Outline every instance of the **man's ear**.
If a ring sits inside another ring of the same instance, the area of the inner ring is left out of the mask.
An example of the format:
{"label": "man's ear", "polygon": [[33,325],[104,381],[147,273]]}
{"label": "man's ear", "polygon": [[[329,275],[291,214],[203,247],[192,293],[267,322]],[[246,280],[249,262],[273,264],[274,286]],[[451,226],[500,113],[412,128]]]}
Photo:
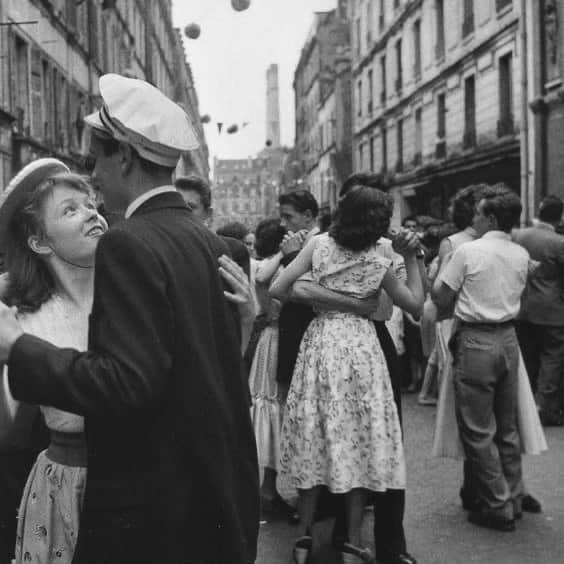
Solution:
{"label": "man's ear", "polygon": [[119,149],[118,149],[120,156],[120,165],[122,172],[124,176],[128,174],[131,170],[133,166],[134,156],[132,148],[130,145],[124,142],[119,142]]}
{"label": "man's ear", "polygon": [[53,251],[51,247],[40,237],[36,235],[33,235],[28,238],[27,242],[30,249],[37,254],[43,256],[47,256],[51,255]]}

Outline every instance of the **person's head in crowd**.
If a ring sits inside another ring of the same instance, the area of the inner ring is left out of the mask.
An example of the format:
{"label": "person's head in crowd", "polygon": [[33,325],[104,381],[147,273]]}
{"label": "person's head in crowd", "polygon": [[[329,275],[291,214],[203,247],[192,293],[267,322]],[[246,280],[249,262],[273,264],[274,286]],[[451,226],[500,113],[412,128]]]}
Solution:
{"label": "person's head in crowd", "polygon": [[89,152],[94,162],[92,173],[92,183],[103,192],[105,209],[110,212],[126,212],[128,206],[141,195],[154,188],[171,184],[173,174],[182,153],[198,147],[198,141],[193,127],[184,110],[146,81],[134,79],[115,74],[106,74],[99,78],[99,89],[104,103],[101,109],[85,117],[87,136],[90,145]]}
{"label": "person's head in crowd", "polygon": [[280,218],[262,220],[258,225],[255,231],[255,244],[256,254],[259,259],[267,258],[277,253],[284,237],[287,231],[281,224]]}
{"label": "person's head in crowd", "polygon": [[386,191],[387,187],[384,181],[383,174],[366,172],[352,173],[344,182],[339,192],[339,197],[343,197],[353,186],[366,186],[384,191]]}
{"label": "person's head in crowd", "polygon": [[216,233],[221,236],[233,238],[243,242],[245,238],[249,233],[249,229],[243,224],[239,222],[231,222],[217,229]]}
{"label": "person's head in crowd", "polygon": [[319,211],[319,206],[314,196],[308,190],[296,190],[279,196],[279,213],[282,226],[288,230],[295,233],[301,230],[307,230],[309,231],[315,227],[316,221]]}
{"label": "person's head in crowd", "polygon": [[94,268],[95,254],[99,239],[108,229],[107,223],[97,210],[94,192],[84,177],[70,172],[64,164],[54,159],[40,159],[23,168],[7,187],[6,196],[0,208],[0,248],[5,254],[5,266],[9,276],[6,301],[24,311],[35,311],[52,296],[58,287],[64,273],[72,272],[83,273]]}
{"label": "person's head in crowd", "polygon": [[183,198],[188,207],[196,217],[209,226],[213,218],[213,211],[210,185],[202,177],[195,175],[188,175],[190,176],[175,178],[174,185]]}
{"label": "person's head in crowd", "polygon": [[458,230],[461,231],[472,225],[477,203],[480,199],[480,194],[488,186],[484,184],[478,184],[465,187],[458,190],[452,199],[450,209],[450,214],[452,221]]}
{"label": "person's head in crowd", "polygon": [[328,231],[332,221],[332,215],[329,210],[325,210],[319,214],[318,223],[319,228],[321,233],[327,232]]}
{"label": "person's head in crowd", "polygon": [[538,219],[543,222],[555,226],[561,223],[564,206],[563,201],[558,197],[554,195],[548,195],[542,199],[539,205],[538,215]]}
{"label": "person's head in crowd", "polygon": [[405,217],[402,221],[402,227],[415,233],[419,231],[420,226],[416,216],[412,215]]}
{"label": "person's head in crowd", "polygon": [[473,221],[473,226],[479,236],[494,230],[510,233],[512,229],[518,226],[522,209],[522,205],[519,196],[504,183],[498,183],[498,184],[484,188],[481,192],[479,201],[477,205]]}
{"label": "person's head in crowd", "polygon": [[329,231],[330,236],[341,246],[354,251],[362,251],[375,244],[388,231],[393,209],[393,200],[389,195],[377,189],[366,186],[354,186],[348,190],[338,203],[332,224]]}
{"label": "person's head in crowd", "polygon": [[245,237],[243,238],[243,242],[245,245],[251,257],[256,258],[255,243],[256,237],[254,232],[250,231],[249,231]]}
{"label": "person's head in crowd", "polygon": [[428,264],[437,256],[440,244],[442,240],[458,231],[458,230],[451,222],[442,222],[436,224],[430,225],[424,232],[420,240],[425,249],[425,263]]}

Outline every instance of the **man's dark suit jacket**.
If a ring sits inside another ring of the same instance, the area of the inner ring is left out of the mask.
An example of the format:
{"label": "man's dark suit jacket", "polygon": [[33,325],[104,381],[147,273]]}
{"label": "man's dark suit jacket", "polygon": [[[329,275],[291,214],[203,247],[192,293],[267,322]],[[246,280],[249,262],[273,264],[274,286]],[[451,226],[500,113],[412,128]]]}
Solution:
{"label": "man's dark suit jacket", "polygon": [[515,230],[512,234],[513,240],[524,247],[529,253],[532,260],[541,262],[530,277],[523,295],[519,318],[538,325],[559,326],[564,326],[564,237],[558,234],[547,226],[541,226]]}
{"label": "man's dark suit jacket", "polygon": [[256,449],[242,374],[242,362],[233,319],[223,296],[216,257],[225,249],[217,237],[193,220],[180,195],[169,192],[149,199],[127,220],[115,225],[101,240],[97,249],[94,300],[89,329],[89,351],[84,353],[58,348],[27,334],[16,341],[9,360],[11,390],[17,399],[56,407],[85,416],[88,454],[88,479],[74,564],[247,564],[255,561],[258,526],[258,479]]}

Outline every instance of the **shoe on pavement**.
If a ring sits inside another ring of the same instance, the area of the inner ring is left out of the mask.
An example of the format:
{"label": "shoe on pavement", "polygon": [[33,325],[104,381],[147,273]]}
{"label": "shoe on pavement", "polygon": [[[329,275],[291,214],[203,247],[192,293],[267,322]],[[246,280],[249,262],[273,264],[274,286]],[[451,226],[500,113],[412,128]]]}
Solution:
{"label": "shoe on pavement", "polygon": [[476,511],[471,511],[468,516],[468,521],[479,526],[492,529],[503,532],[511,532],[515,531],[515,520],[508,518],[486,513],[482,511],[474,512]]}
{"label": "shoe on pavement", "polygon": [[522,498],[521,505],[522,510],[531,513],[542,513],[542,506],[540,502],[530,494],[527,494]]}
{"label": "shoe on pavement", "polygon": [[377,557],[377,564],[417,564],[416,560],[413,556],[406,552],[404,553],[391,554],[385,557]]}

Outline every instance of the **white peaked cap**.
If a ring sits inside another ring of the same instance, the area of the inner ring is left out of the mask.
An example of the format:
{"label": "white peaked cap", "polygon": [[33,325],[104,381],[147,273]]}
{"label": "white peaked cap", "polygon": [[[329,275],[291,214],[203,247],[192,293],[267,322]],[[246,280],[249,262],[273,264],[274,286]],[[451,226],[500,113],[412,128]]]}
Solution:
{"label": "white peaked cap", "polygon": [[182,153],[191,150],[196,149],[199,145],[195,131],[189,117],[183,109],[164,95],[161,91],[145,81],[114,74],[106,74],[99,79],[99,87],[103,102],[102,109],[85,117],[86,123],[96,130],[108,133],[116,140],[126,142],[133,146],[142,158],[164,166],[175,168]]}

